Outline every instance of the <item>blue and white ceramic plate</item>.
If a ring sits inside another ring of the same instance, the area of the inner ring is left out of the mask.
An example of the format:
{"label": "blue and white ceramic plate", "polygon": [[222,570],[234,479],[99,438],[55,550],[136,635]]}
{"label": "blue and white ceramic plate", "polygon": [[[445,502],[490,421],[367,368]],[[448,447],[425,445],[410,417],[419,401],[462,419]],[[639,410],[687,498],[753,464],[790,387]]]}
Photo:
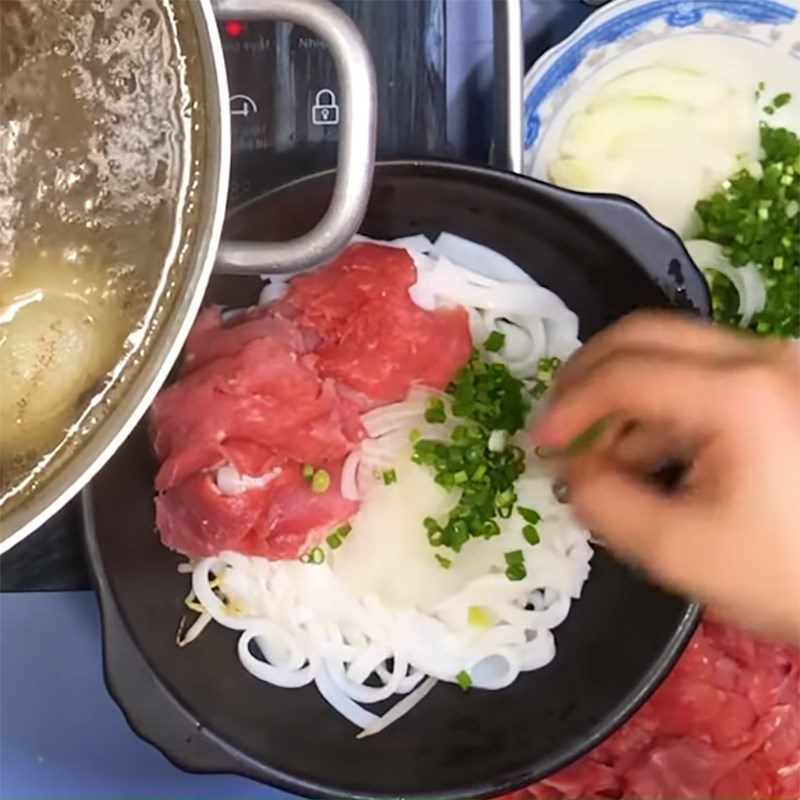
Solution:
{"label": "blue and white ceramic plate", "polygon": [[[553,154],[572,99],[591,83],[602,80],[622,57],[630,58],[633,51],[643,50],[672,37],[690,35],[709,37],[710,45],[724,37],[726,43],[740,49],[755,84],[772,76],[781,80],[792,79],[796,85],[800,78],[800,0],[616,0],[595,13],[567,39],[543,55],[527,74],[524,85],[524,172],[547,181],[547,165]],[[795,128],[797,120],[776,120],[780,123]]]}

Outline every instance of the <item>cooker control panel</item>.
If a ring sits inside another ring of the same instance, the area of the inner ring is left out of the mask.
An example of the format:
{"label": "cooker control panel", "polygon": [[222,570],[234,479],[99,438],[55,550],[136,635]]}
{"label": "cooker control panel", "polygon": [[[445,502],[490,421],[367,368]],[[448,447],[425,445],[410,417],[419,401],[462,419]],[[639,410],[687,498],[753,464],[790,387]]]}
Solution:
{"label": "cooker control panel", "polygon": [[[230,20],[218,21],[229,79],[232,138],[232,166],[229,205],[230,209],[285,182],[335,165],[341,115],[339,87],[333,60],[324,42],[306,30],[287,23]],[[378,153],[381,158],[447,156],[444,30],[444,0],[417,0],[405,3],[376,3],[371,0],[341,0],[337,4],[357,23],[369,46],[376,66],[378,86]],[[405,31],[401,41],[396,32]]]}

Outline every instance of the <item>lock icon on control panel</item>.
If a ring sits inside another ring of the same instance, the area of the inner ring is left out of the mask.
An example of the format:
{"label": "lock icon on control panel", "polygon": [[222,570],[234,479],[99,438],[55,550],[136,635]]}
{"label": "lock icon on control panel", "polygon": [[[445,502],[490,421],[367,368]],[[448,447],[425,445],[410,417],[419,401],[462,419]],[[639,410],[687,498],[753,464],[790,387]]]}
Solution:
{"label": "lock icon on control panel", "polygon": [[312,107],[312,124],[317,126],[336,125],[339,123],[339,107],[336,101],[336,95],[331,89],[323,89],[316,92],[314,104]]}

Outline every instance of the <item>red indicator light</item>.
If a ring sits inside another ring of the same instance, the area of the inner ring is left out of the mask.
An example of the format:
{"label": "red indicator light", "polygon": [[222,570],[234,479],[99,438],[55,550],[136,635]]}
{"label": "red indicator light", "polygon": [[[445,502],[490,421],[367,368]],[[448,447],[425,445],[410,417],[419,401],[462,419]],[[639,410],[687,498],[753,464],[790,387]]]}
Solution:
{"label": "red indicator light", "polygon": [[227,35],[234,38],[240,36],[244,30],[244,24],[238,20],[229,20],[224,23],[224,28]]}

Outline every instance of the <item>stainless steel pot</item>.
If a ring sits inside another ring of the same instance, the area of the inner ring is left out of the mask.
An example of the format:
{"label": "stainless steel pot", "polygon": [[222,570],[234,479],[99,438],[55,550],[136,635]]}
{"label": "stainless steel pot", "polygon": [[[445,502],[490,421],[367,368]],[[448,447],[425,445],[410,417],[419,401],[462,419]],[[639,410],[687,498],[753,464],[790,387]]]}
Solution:
{"label": "stainless steel pot", "polygon": [[[13,547],[64,505],[96,474],[145,413],[176,359],[197,312],[212,269],[244,273],[295,272],[334,255],[350,238],[360,225],[369,196],[374,162],[376,111],[375,78],[369,52],[356,26],[343,12],[325,0],[194,0],[191,4],[191,17],[197,42],[198,82],[194,87],[202,106],[205,130],[205,152],[200,154],[202,187],[191,260],[175,288],[168,313],[156,329],[139,367],[125,374],[125,385],[118,388],[113,408],[76,452],[42,485],[0,519],[0,554]],[[226,209],[230,156],[229,95],[222,48],[214,15],[221,18],[286,20],[309,29],[326,42],[333,55],[341,85],[342,109],[337,177],[330,206],[312,231],[290,241],[277,243],[219,242]]]}

